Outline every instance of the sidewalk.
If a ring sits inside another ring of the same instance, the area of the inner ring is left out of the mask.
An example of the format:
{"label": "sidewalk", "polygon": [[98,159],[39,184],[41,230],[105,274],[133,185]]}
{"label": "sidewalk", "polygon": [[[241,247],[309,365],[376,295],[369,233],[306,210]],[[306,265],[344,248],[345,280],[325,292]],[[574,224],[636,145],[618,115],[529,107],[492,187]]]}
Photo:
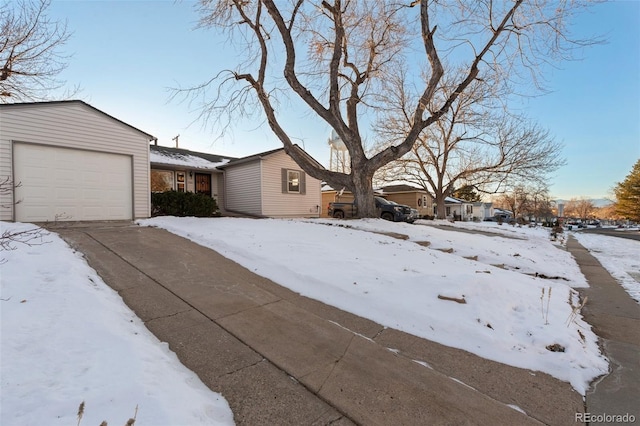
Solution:
{"label": "sidewalk", "polygon": [[299,295],[249,271],[215,252],[160,229],[131,226],[88,226],[54,228],[71,246],[81,251],[107,284],[114,288],[160,340],[167,342],[183,364],[195,372],[207,386],[223,395],[230,405],[238,425],[279,424],[450,425],[454,424],[503,425],[549,424],[558,425],[575,424],[575,414],[584,412],[583,399],[569,385],[542,373],[514,368],[391,329]]}
{"label": "sidewalk", "polygon": [[[593,384],[586,397],[587,412],[595,416],[607,414],[611,416],[628,414],[635,416],[636,422],[640,424],[640,307],[602,266],[574,237],[570,236],[567,243],[567,248],[577,262],[591,287],[579,290],[582,298],[588,297],[586,305],[582,310],[583,316],[601,339],[601,345],[610,362],[610,374]],[[591,425],[618,424],[622,422],[608,421],[591,421]]]}

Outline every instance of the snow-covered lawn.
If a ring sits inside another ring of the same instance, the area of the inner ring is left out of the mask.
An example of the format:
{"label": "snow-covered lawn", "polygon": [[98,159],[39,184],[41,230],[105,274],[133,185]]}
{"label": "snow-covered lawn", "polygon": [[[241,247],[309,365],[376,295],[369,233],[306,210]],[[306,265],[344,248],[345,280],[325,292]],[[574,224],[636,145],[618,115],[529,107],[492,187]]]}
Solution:
{"label": "snow-covered lawn", "polygon": [[[572,384],[583,395],[591,380],[607,372],[607,361],[599,351],[595,334],[574,310],[578,305],[578,294],[572,287],[587,286],[586,280],[570,254],[550,241],[548,228],[502,228],[498,230],[514,238],[463,233],[428,226],[426,222],[413,225],[376,220],[296,220],[221,218],[209,219],[165,217],[139,221],[142,225],[161,227],[215,250],[255,272],[304,295],[391,327],[450,346],[467,350],[486,358],[514,366],[545,372]],[[404,241],[378,232],[402,234],[409,238]],[[552,351],[548,348],[561,348],[565,351]]]}
{"label": "snow-covered lawn", "polygon": [[[571,255],[549,239],[548,229],[502,226],[492,223],[452,225],[506,234],[502,237],[462,233],[430,226],[434,221],[411,225],[374,220],[259,220],[228,218],[158,218],[140,221],[141,225],[162,227],[216,250],[252,270],[305,295],[392,327],[514,366],[543,371],[570,383],[583,395],[590,381],[607,371],[607,361],[600,353],[590,326],[571,310],[579,301],[573,288],[587,285]],[[43,244],[28,246],[15,243],[15,250],[0,252],[0,293],[1,424],[76,424],[78,405],[85,400],[85,413],[81,424],[124,424],[138,406],[136,424],[233,424],[233,418],[225,399],[209,390],[194,374],[182,366],[166,344],[159,342],[88,265],[54,233],[47,234]],[[608,269],[616,262],[624,262],[623,270],[637,270],[637,243],[600,237],[593,252]],[[1,223],[2,230],[32,229],[34,225]],[[576,235],[587,248],[591,235]],[[561,345],[565,352],[551,352],[546,346]],[[378,232],[406,235],[405,241]]]}
{"label": "snow-covered lawn", "polygon": [[[592,234],[579,231],[572,233],[584,247],[588,249],[591,253],[626,290],[633,299],[640,303],[640,241],[620,238],[615,238],[602,235]],[[633,232],[639,232],[635,230]]]}
{"label": "snow-covered lawn", "polygon": [[[81,425],[97,425],[104,421],[116,425],[123,425],[137,413],[135,425],[233,425],[233,416],[225,399],[208,389],[193,372],[184,367],[166,344],[159,341],[123,302],[119,295],[106,285],[80,254],[75,252],[55,234],[49,233],[41,240],[33,240],[33,246],[14,243],[15,250],[0,251],[0,315],[1,321],[0,334],[0,425],[76,425],[79,405],[84,400],[85,410]],[[34,225],[2,222],[0,232],[35,229]]]}

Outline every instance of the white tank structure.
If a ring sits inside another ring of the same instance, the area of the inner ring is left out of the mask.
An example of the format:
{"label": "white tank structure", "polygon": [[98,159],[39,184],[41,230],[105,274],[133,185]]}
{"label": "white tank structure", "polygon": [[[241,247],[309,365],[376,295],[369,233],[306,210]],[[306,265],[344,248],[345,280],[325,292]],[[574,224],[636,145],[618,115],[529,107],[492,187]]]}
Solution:
{"label": "white tank structure", "polygon": [[330,149],[330,155],[329,170],[344,173],[350,173],[350,160],[347,148],[342,140],[333,129],[328,140],[328,142]]}

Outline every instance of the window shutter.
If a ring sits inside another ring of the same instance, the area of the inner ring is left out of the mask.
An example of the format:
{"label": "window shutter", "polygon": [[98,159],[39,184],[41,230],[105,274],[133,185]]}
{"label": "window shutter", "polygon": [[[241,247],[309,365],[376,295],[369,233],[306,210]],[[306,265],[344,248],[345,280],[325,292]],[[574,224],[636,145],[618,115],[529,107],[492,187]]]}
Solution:
{"label": "window shutter", "polygon": [[301,195],[305,195],[306,193],[306,175],[305,173],[301,171],[300,174],[300,193]]}
{"label": "window shutter", "polygon": [[281,181],[282,193],[288,193],[288,170],[284,168],[282,168],[281,171]]}

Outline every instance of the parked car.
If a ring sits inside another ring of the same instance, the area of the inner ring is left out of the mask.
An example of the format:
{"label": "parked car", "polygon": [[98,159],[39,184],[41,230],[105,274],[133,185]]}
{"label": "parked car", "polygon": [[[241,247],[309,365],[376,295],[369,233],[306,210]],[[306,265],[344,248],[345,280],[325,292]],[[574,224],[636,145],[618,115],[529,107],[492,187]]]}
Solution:
{"label": "parked car", "polygon": [[[379,217],[386,220],[398,222],[403,222],[413,223],[418,217],[418,211],[407,206],[398,204],[380,197],[374,197],[375,204]],[[328,216],[336,218],[350,218],[357,217],[357,207],[354,202],[349,203],[331,202],[328,207]]]}
{"label": "parked car", "polygon": [[402,205],[394,201],[390,200],[385,200],[390,203],[398,206],[402,206],[404,211],[406,212],[406,208],[409,208],[410,210],[409,216],[405,219],[405,222],[412,223],[416,220],[420,218],[420,216],[418,210],[405,205]]}

